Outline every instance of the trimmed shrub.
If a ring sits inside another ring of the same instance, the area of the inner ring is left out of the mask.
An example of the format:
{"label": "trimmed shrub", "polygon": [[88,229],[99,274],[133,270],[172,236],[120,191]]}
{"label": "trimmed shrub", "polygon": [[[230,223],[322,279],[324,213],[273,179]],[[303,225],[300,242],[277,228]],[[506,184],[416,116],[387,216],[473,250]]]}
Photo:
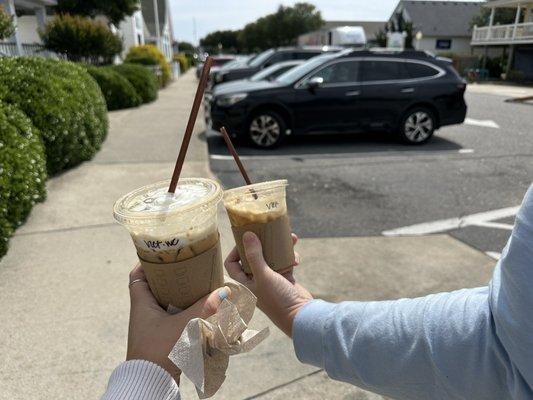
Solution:
{"label": "trimmed shrub", "polygon": [[158,85],[156,77],[148,68],[141,65],[131,64],[121,64],[110,67],[129,81],[141,98],[143,103],[148,103],[157,99],[158,93]]}
{"label": "trimmed shrub", "polygon": [[108,124],[105,100],[99,87],[83,67],[69,62],[38,58],[21,57],[19,58],[0,58],[0,89],[0,100],[16,105],[28,116],[39,130],[45,147],[48,173],[53,174],[92,158],[99,149],[107,133]]}
{"label": "trimmed shrub", "polygon": [[126,63],[134,63],[146,65],[159,65],[162,72],[162,80],[161,85],[165,86],[170,82],[171,72],[170,66],[161,52],[155,45],[141,45],[139,46],[135,46],[130,48],[125,60]]}
{"label": "trimmed shrub", "polygon": [[105,98],[108,110],[116,110],[136,107],[142,104],[142,99],[133,86],[126,78],[116,71],[109,67],[87,67],[87,70],[92,77],[96,80]]}
{"label": "trimmed shrub", "polygon": [[37,130],[26,116],[16,107],[0,102],[0,185],[2,189],[0,193],[0,257],[4,255],[7,250],[7,243],[12,231],[24,222],[35,203],[44,200],[46,192],[45,186],[46,176],[46,164],[43,145],[41,141]]}
{"label": "trimmed shrub", "polygon": [[113,34],[107,25],[102,22],[79,16],[73,16],[66,14],[60,14],[55,16],[53,20],[47,23],[44,30],[40,34],[46,49],[53,51],[59,54],[64,54],[68,60],[75,61],[82,61],[94,64],[111,64],[114,57],[122,51],[123,47],[122,39],[117,35]]}
{"label": "trimmed shrub", "polygon": [[187,57],[184,53],[179,53],[174,56],[174,60],[179,63],[181,73],[185,73],[190,67],[189,61]]}

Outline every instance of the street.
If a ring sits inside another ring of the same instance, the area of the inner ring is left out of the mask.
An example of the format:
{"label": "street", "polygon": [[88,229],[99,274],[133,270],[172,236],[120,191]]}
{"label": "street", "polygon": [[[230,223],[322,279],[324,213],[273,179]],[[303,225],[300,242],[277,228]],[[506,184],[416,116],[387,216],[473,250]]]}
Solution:
{"label": "street", "polygon": [[[370,236],[385,235],[389,236],[446,233],[496,259],[506,242],[514,219],[515,209],[530,183],[533,172],[531,161],[533,151],[531,105],[506,103],[506,96],[468,92],[466,96],[469,109],[466,124],[442,128],[426,146],[407,146],[400,144],[386,134],[318,136],[291,137],[285,145],[273,151],[266,151],[242,146],[237,148],[253,180],[289,179],[288,201],[293,229],[303,238]],[[210,131],[207,135],[211,169],[226,187],[241,185],[243,181],[217,132]],[[463,219],[469,215],[494,211],[481,219],[481,223],[464,223]],[[420,224],[432,223],[430,229],[420,229]]]}

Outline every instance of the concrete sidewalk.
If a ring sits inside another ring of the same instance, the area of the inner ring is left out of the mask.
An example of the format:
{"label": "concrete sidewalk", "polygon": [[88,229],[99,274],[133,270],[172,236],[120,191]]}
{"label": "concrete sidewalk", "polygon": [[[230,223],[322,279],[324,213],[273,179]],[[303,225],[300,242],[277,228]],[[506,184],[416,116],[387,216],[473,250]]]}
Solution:
{"label": "concrete sidewalk", "polygon": [[528,97],[533,96],[533,86],[525,86],[502,83],[485,83],[472,83],[467,85],[467,92],[504,96],[510,98],[517,98]]}
{"label": "concrete sidewalk", "polygon": [[[196,86],[193,74],[189,73],[160,93],[159,101],[142,108],[112,113],[110,134],[102,150],[94,160],[48,181],[48,200],[34,209],[30,218],[11,240],[10,251],[0,263],[0,343],[0,399],[96,399],[104,390],[110,373],[125,357],[129,301],[127,284],[129,271],[136,261],[135,251],[125,230],[112,220],[112,205],[119,196],[142,185],[170,177]],[[489,280],[494,261],[483,254],[446,235],[411,238],[336,238],[302,239],[298,248],[304,259],[296,277],[317,296],[333,301],[352,299],[388,299],[485,284]],[[273,327],[263,314],[258,311],[252,323],[256,327],[271,326],[271,337],[250,354],[231,358],[227,381],[215,399],[280,399],[289,397],[305,399],[358,399],[375,400],[381,397],[329,379],[315,367],[301,365],[295,358],[290,340]],[[210,176],[202,124],[199,119],[184,170],[183,176]],[[220,216],[223,249],[226,254],[233,240],[225,212],[221,209]],[[183,379],[182,399],[195,399],[196,395],[190,383]]]}

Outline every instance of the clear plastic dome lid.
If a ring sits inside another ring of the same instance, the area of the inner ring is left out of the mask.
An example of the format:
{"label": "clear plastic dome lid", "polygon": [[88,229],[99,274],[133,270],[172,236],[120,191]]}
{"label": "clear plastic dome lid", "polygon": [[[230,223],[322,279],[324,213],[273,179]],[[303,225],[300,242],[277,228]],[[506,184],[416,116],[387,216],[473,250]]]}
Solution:
{"label": "clear plastic dome lid", "polygon": [[222,191],[220,185],[213,180],[201,178],[184,178],[179,180],[175,193],[168,193],[169,180],[163,181],[137,189],[125,195],[116,202],[113,209],[115,218],[119,223],[127,225],[141,225],[158,223],[164,218],[197,212],[201,212],[205,208],[216,207],[222,197]]}

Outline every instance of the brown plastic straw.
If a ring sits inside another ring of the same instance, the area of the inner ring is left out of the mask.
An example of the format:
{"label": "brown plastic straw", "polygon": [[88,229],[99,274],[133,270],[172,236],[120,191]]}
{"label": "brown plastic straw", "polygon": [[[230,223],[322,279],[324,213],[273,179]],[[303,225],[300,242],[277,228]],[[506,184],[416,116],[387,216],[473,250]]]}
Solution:
{"label": "brown plastic straw", "polygon": [[207,83],[208,82],[209,74],[213,61],[212,57],[207,57],[203,67],[201,77],[198,86],[189,118],[179,153],[169,187],[168,192],[174,193],[180,176],[194,127]]}
{"label": "brown plastic straw", "polygon": [[247,185],[251,185],[251,182],[249,177],[245,169],[235,148],[224,126],[220,130],[220,131],[223,135],[226,144],[230,153],[233,157],[245,181]]}
{"label": "brown plastic straw", "polygon": [[[228,149],[230,153],[233,157],[247,185],[252,185],[251,181],[245,169],[235,148],[224,126],[220,130],[223,136]],[[258,197],[254,189],[249,189],[256,201]]]}

